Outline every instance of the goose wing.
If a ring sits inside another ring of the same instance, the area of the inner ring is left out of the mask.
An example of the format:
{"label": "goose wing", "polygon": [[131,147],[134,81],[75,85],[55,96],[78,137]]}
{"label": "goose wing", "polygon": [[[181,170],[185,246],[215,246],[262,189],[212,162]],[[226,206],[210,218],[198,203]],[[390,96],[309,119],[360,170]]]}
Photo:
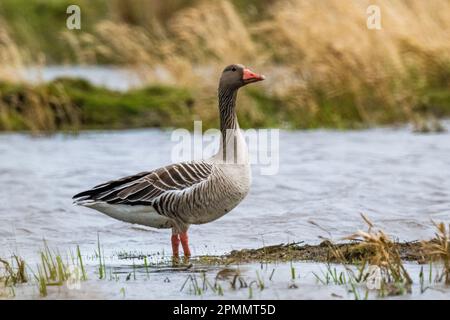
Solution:
{"label": "goose wing", "polygon": [[148,172],[144,172],[117,180],[110,181],[78,194],[73,197],[75,203],[81,205],[96,202],[104,202],[112,204],[143,205],[151,205],[154,199],[169,191],[176,190],[183,190],[201,182],[207,179],[211,175],[212,165],[203,161],[201,162],[187,162],[175,164],[164,167]]}

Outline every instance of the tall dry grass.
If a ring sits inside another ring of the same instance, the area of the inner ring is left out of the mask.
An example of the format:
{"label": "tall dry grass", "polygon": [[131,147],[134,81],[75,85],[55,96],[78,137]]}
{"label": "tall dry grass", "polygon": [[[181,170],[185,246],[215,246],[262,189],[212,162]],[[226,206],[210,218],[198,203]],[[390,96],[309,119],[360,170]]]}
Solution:
{"label": "tall dry grass", "polygon": [[[448,85],[450,50],[450,2],[443,0],[425,2],[420,0],[402,1],[341,1],[337,0],[317,1],[293,0],[279,2],[274,6],[271,20],[262,22],[256,29],[255,33],[265,38],[276,48],[273,54],[282,60],[292,78],[298,78],[291,86],[286,84],[277,88],[280,94],[291,94],[298,99],[297,103],[313,111],[318,108],[317,93],[329,99],[346,96],[352,98],[358,109],[358,113],[364,121],[383,120],[384,106],[395,109],[409,119],[413,116],[411,107],[417,104],[417,92],[429,85],[431,81],[439,81],[440,77],[445,77]],[[369,30],[366,26],[366,9],[371,3],[380,6],[382,30]]]}
{"label": "tall dry grass", "polygon": [[108,0],[109,11],[111,12],[113,19],[131,25],[138,25],[148,29],[157,29],[160,27],[156,23],[164,25],[174,14],[183,9],[193,6],[199,0],[167,0],[163,1],[157,0],[129,0],[125,1],[121,0]]}
{"label": "tall dry grass", "polygon": [[405,289],[410,290],[410,286],[412,281],[410,276],[403,264],[399,250],[394,241],[381,229],[374,230],[374,225],[367,217],[362,214],[363,219],[369,227],[367,232],[361,230],[350,236],[346,239],[360,241],[358,246],[361,250],[372,253],[369,257],[367,262],[369,266],[375,266],[381,271],[382,285],[388,288],[390,284],[401,284],[405,285]]}
{"label": "tall dry grass", "polygon": [[17,45],[9,34],[8,29],[1,20],[0,22],[0,130],[22,130],[27,129],[34,132],[43,131],[51,131],[55,130],[63,124],[74,124],[75,128],[79,123],[79,114],[67,97],[62,86],[56,86],[52,91],[44,85],[40,86],[34,86],[25,82],[24,73],[26,67],[32,63],[38,70],[44,63],[43,54],[37,53],[32,57],[22,48]]}
{"label": "tall dry grass", "polygon": [[436,229],[435,238],[430,241],[422,241],[422,245],[425,253],[431,260],[436,260],[442,262],[443,266],[442,271],[440,277],[436,280],[440,281],[444,279],[446,285],[450,285],[450,224],[446,226],[443,222],[438,223],[434,222],[433,223]]}
{"label": "tall dry grass", "polygon": [[[184,9],[172,14],[169,20],[163,24],[156,19],[151,19],[147,22],[139,24],[131,23],[126,23],[127,19],[101,21],[96,25],[94,34],[83,34],[78,37],[71,33],[64,34],[78,56],[80,62],[87,63],[97,62],[103,58],[147,72],[148,81],[159,77],[151,73],[157,67],[163,67],[166,72],[164,80],[171,83],[207,86],[211,83],[209,79],[205,79],[203,71],[213,70],[215,76],[222,70],[216,70],[216,66],[222,68],[224,63],[259,61],[268,54],[258,54],[258,44],[253,40],[250,32],[246,27],[239,14],[229,1],[218,1],[214,2],[202,1],[197,6]],[[128,13],[119,11],[112,16],[128,16]],[[151,7],[152,0],[141,8]],[[130,1],[135,5],[141,1]],[[196,66],[206,67],[194,70]],[[136,17],[130,20],[141,21]]]}
{"label": "tall dry grass", "polygon": [[[292,0],[267,1],[266,13],[259,19],[249,19],[237,10],[231,1],[173,1],[166,6],[174,9],[164,11],[157,2],[133,0],[126,6],[117,2],[112,7],[114,20],[98,22],[94,34],[85,34],[75,39],[73,35],[68,35],[75,50],[83,60],[98,61],[103,58],[133,67],[150,81],[160,81],[192,87],[199,87],[209,95],[213,94],[216,78],[224,65],[237,62],[252,66],[268,75],[265,86],[271,95],[283,99],[285,111],[302,127],[308,121],[320,121],[326,116],[328,122],[339,122],[332,117],[352,118],[367,124],[391,123],[397,121],[419,121],[417,109],[428,103],[425,92],[431,87],[450,87],[450,1],[444,0],[424,1],[420,0],[398,1],[350,1],[328,0],[324,1]],[[368,30],[366,23],[368,5],[377,4],[381,10],[381,30]],[[154,6],[163,19],[153,19],[150,11]],[[337,107],[342,112],[333,114]]]}
{"label": "tall dry grass", "polygon": [[[294,127],[350,127],[410,121],[419,124],[423,122],[422,117],[450,115],[450,2],[446,0],[351,1],[329,0],[273,0],[255,1],[223,0],[168,0],[163,2],[154,0],[113,0],[108,2],[108,19],[99,21],[88,31],[77,32],[63,31],[61,36],[79,62],[89,64],[114,63],[133,68],[146,82],[160,82],[187,87],[198,92],[191,112],[206,122],[216,121],[216,109],[207,107],[214,104],[217,80],[224,65],[236,62],[251,66],[268,77],[263,83],[265,99],[258,102],[247,89],[241,95],[241,111],[250,125],[288,122]],[[16,75],[14,66],[23,64],[23,54],[4,27],[0,26],[0,76],[9,79]],[[381,8],[381,30],[368,30],[366,23],[368,6],[376,4]],[[445,107],[439,106],[430,96],[435,90]],[[248,15],[256,5],[258,14]],[[269,108],[265,108],[269,101],[273,105]],[[276,120],[267,121],[268,117]]]}
{"label": "tall dry grass", "polygon": [[17,81],[18,79],[19,69],[22,68],[24,63],[22,53],[18,46],[12,38],[5,23],[0,19],[0,80]]}
{"label": "tall dry grass", "polygon": [[[196,6],[180,10],[172,14],[170,19],[164,25],[156,19],[152,20],[152,24],[135,25],[121,21],[102,21],[97,24],[94,33],[77,36],[68,33],[64,34],[74,51],[78,53],[78,60],[83,63],[90,63],[105,60],[112,61],[128,67],[136,71],[142,79],[150,83],[159,82],[186,87],[196,91],[196,102],[193,106],[192,110],[195,115],[206,123],[215,123],[217,116],[216,109],[207,107],[215,104],[215,99],[218,77],[225,64],[240,62],[256,65],[256,60],[263,61],[263,57],[268,58],[267,54],[258,56],[259,44],[252,39],[252,35],[243,22],[241,17],[229,1],[202,1]],[[244,108],[240,111],[246,113],[256,120],[261,119],[265,116],[258,112],[250,98],[243,95],[242,99]]]}
{"label": "tall dry grass", "polygon": [[[7,27],[4,22],[0,18],[0,81],[4,81],[15,82],[18,80],[18,71],[23,65],[21,52],[16,44],[11,37],[8,31]],[[0,129],[9,129],[8,125],[4,125],[9,123],[10,116],[11,112],[10,107],[3,103],[2,99],[0,99]],[[0,98],[2,98],[1,91],[0,92]]]}

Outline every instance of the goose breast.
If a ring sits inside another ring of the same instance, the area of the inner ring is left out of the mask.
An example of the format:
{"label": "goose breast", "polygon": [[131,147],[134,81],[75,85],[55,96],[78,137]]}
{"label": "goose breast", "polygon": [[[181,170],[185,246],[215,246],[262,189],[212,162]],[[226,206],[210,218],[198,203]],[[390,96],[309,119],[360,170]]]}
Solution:
{"label": "goose breast", "polygon": [[249,192],[251,181],[250,167],[246,165],[215,164],[209,177],[200,183],[184,190],[167,192],[154,201],[153,205],[159,213],[172,219],[177,220],[185,224],[203,224],[217,219],[229,212],[241,202]]}

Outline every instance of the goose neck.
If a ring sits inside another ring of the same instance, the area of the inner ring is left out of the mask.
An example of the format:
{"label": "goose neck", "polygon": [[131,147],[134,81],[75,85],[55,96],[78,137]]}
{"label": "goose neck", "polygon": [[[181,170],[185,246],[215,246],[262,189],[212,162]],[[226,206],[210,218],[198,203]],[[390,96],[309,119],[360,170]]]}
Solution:
{"label": "goose neck", "polygon": [[219,157],[227,162],[247,162],[247,148],[243,137],[241,133],[235,109],[237,96],[237,89],[225,88],[219,88],[219,106],[220,122],[221,140],[219,152]]}

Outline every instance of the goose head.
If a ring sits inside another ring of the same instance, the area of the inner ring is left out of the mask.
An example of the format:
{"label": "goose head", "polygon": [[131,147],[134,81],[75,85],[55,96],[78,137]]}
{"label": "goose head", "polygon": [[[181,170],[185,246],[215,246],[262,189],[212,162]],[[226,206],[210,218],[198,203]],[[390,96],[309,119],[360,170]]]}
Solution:
{"label": "goose head", "polygon": [[248,68],[240,64],[233,64],[226,67],[223,71],[220,79],[219,88],[226,88],[237,89],[248,84],[264,80],[266,76],[255,73]]}

